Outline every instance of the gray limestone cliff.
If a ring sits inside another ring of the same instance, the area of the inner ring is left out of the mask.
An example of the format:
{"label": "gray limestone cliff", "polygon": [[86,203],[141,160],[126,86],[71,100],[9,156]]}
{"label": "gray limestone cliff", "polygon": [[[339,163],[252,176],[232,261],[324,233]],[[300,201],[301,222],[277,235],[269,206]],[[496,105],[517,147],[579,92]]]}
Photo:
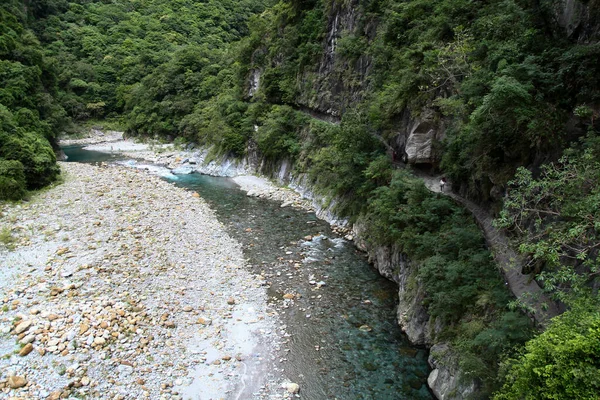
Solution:
{"label": "gray limestone cliff", "polygon": [[[360,37],[366,47],[376,38],[379,20],[367,18],[359,11],[358,0],[353,0],[346,3],[334,3],[328,11],[326,33],[321,44],[321,56],[313,67],[303,69],[297,76],[295,89],[298,95],[290,106],[314,118],[331,123],[338,123],[346,110],[361,102],[370,89],[370,75],[373,69],[373,61],[370,55],[362,54],[354,57],[343,50],[343,43]],[[389,151],[397,155],[398,159],[410,164],[435,164],[440,157],[435,151],[436,144],[444,139],[445,125],[441,115],[433,107],[415,110],[405,107],[396,120],[390,137],[380,139]],[[269,68],[269,62],[262,61],[261,65],[253,62],[253,67],[247,72],[245,88],[245,99],[253,99],[260,91],[266,78],[264,71]],[[263,45],[254,51],[252,60],[264,60],[267,48]],[[280,56],[274,55],[270,62],[278,66]]]}
{"label": "gray limestone cliff", "polygon": [[600,33],[600,3],[596,0],[589,1],[571,0],[559,0],[553,3],[553,15],[556,20],[556,24],[562,29],[567,37],[580,43],[585,43],[596,42]]}
{"label": "gray limestone cliff", "polygon": [[457,359],[457,354],[448,343],[439,338],[444,326],[438,319],[431,317],[423,303],[425,294],[416,277],[417,266],[412,264],[405,254],[396,247],[380,246],[371,246],[363,238],[364,226],[359,222],[352,227],[357,247],[368,254],[369,260],[381,275],[397,283],[399,303],[397,313],[398,324],[413,344],[427,346],[430,350],[429,363],[432,370],[428,378],[428,385],[439,400],[464,399],[475,393],[477,389],[476,383],[462,376]]}

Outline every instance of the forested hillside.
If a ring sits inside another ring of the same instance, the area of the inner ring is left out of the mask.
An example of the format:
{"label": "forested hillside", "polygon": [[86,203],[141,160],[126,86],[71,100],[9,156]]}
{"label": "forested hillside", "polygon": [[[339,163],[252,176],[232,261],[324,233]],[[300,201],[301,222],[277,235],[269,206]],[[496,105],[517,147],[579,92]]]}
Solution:
{"label": "forested hillside", "polygon": [[[294,174],[305,176],[313,189],[337,204],[336,213],[362,225],[367,243],[399,249],[418,267],[410,279],[425,292],[423,302],[435,331],[433,342],[450,343],[465,378],[474,381],[482,398],[497,392],[501,398],[594,398],[600,383],[597,296],[600,205],[600,145],[597,122],[600,111],[600,5],[598,1],[454,0],[296,0],[282,1],[104,0],[52,0],[25,2],[13,0],[0,8],[0,82],[0,197],[15,199],[51,181],[58,174],[49,142],[69,123],[104,118],[120,121],[129,134],[212,146],[212,156],[244,157],[251,153],[262,159],[265,173],[272,173],[283,159],[294,164]],[[455,192],[481,205],[497,216],[497,226],[506,230],[527,261],[523,271],[536,278],[569,311],[521,350],[524,343],[536,334],[518,303],[512,302],[479,230],[465,211],[447,197],[435,195],[406,170],[406,165],[448,177]]]}
{"label": "forested hillside", "polygon": [[2,55],[1,90],[2,136],[0,154],[0,198],[17,199],[22,197],[27,189],[40,188],[53,180],[58,172],[50,142],[71,123],[106,117],[122,118],[131,133],[157,134],[173,137],[177,135],[182,118],[192,112],[196,104],[219,94],[221,85],[230,78],[231,72],[223,66],[229,63],[229,43],[238,40],[248,33],[246,22],[249,16],[264,9],[262,1],[214,1],[203,3],[191,1],[120,1],[108,2],[49,0],[29,2],[11,0],[1,5],[0,38]]}
{"label": "forested hillside", "polygon": [[44,52],[36,35],[29,29],[25,9],[20,1],[3,1],[0,7],[0,199],[18,199],[24,196],[27,189],[35,189],[43,187],[55,179],[59,171],[55,163],[56,159],[50,142],[63,127],[67,119],[65,111],[56,98],[57,92],[56,64],[44,56]]}
{"label": "forested hillside", "polygon": [[181,118],[192,112],[197,103],[217,95],[221,82],[227,77],[221,73],[229,50],[227,43],[238,40],[248,32],[246,22],[249,16],[263,9],[263,1],[210,1],[206,2],[154,0],[150,1],[123,1],[95,2],[91,1],[59,2],[58,11],[34,20],[33,27],[38,33],[48,57],[52,57],[58,65],[58,84],[61,90],[61,101],[71,118],[77,121],[93,118],[126,115],[128,129],[134,133],[176,135]]}

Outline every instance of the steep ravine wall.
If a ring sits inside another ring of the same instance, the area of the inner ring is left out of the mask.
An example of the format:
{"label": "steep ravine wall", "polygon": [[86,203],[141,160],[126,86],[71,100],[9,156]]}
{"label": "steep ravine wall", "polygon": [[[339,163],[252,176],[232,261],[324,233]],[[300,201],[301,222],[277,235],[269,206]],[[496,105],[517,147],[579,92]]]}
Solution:
{"label": "steep ravine wall", "polygon": [[[334,124],[339,124],[344,113],[361,102],[370,90],[370,75],[373,71],[373,55],[362,54],[357,57],[349,56],[340,51],[340,43],[344,38],[357,37],[365,39],[367,43],[373,43],[376,37],[379,22],[379,18],[365,18],[357,0],[352,0],[346,3],[334,2],[327,12],[327,20],[325,34],[321,44],[321,56],[314,66],[304,68],[296,77],[297,95],[292,102],[280,102],[268,104],[284,104],[315,119]],[[393,153],[395,158],[410,164],[436,165],[440,156],[435,151],[435,145],[443,140],[445,136],[446,122],[435,108],[430,106],[414,109],[406,106],[393,121],[393,126],[385,138],[377,136],[389,152]],[[267,64],[254,64],[247,72],[244,90],[246,100],[250,100],[260,93],[264,83],[264,70],[268,68]],[[263,59],[268,50],[265,45],[254,50],[252,59]],[[273,63],[283,57],[273,56]]]}
{"label": "steep ravine wall", "polygon": [[364,225],[359,222],[353,225],[353,232],[356,246],[367,253],[369,261],[379,272],[383,276],[398,284],[398,293],[399,303],[397,311],[397,320],[399,325],[413,344],[427,346],[430,350],[429,363],[432,369],[428,379],[429,386],[438,399],[465,399],[476,392],[477,388],[475,382],[461,378],[461,372],[457,363],[457,355],[448,343],[436,339],[444,327],[440,320],[430,317],[426,309],[423,305],[425,294],[416,277],[417,266],[412,263],[396,246],[373,246],[363,239]]}

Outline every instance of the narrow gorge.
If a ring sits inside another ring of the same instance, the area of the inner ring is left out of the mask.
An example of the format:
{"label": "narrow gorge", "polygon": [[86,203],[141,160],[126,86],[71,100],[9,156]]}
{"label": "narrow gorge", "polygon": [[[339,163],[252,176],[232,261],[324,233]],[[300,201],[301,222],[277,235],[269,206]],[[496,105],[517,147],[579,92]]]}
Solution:
{"label": "narrow gorge", "polygon": [[[9,397],[57,398],[75,396],[94,398],[325,398],[552,399],[595,399],[600,389],[599,339],[600,145],[597,120],[600,115],[600,3],[596,0],[347,0],[5,0],[0,7],[0,254],[6,267],[2,277],[2,393]],[[56,162],[63,157],[99,165]]]}

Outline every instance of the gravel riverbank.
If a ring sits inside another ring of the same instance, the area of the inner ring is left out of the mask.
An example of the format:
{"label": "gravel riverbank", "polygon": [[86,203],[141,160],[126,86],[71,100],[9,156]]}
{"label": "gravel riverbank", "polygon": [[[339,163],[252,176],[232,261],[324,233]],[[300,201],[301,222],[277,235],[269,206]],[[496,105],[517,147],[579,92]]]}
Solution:
{"label": "gravel riverbank", "polygon": [[[180,175],[196,172],[208,175],[232,178],[248,196],[258,197],[273,200],[281,203],[281,207],[292,207],[310,211],[317,211],[315,207],[320,201],[314,201],[314,195],[309,190],[300,188],[282,187],[263,177],[256,176],[256,169],[251,167],[246,160],[217,159],[212,161],[207,148],[183,150],[168,144],[153,145],[136,142],[130,139],[118,139],[118,133],[111,132],[110,141],[104,140],[106,136],[99,135],[93,130],[89,138],[61,141],[61,145],[68,144],[86,144],[85,149],[89,150],[122,155],[154,164],[163,166],[170,170],[173,174]],[[345,221],[341,221],[334,218],[328,218],[325,212],[321,217],[329,221],[334,231],[349,238],[350,231]],[[144,163],[130,166],[144,168]]]}
{"label": "gravel riverbank", "polygon": [[[262,177],[251,175],[252,171],[246,165],[227,162],[223,164],[215,161],[206,163],[208,150],[175,150],[172,145],[151,146],[147,144],[135,142],[131,140],[101,141],[102,137],[95,136],[91,138],[83,139],[82,145],[94,139],[97,141],[84,147],[88,150],[122,155],[154,164],[164,166],[176,174],[187,174],[195,172],[216,176],[230,177],[250,196],[265,198],[280,202],[285,206],[291,206],[304,209],[308,211],[315,211],[309,199],[305,199],[293,190],[280,187]],[[144,168],[143,163],[137,167]]]}
{"label": "gravel riverbank", "polygon": [[240,245],[227,235],[222,225],[202,199],[142,171],[120,167],[60,163],[67,182],[37,195],[29,202],[2,206],[0,225],[4,245],[0,245],[0,290],[3,309],[0,313],[0,347],[1,397],[45,399],[71,396],[104,399],[174,399],[183,398],[214,399],[283,398],[291,395],[272,374],[272,362],[280,339],[275,317],[267,307],[267,297],[262,279],[249,273],[245,266]]}

